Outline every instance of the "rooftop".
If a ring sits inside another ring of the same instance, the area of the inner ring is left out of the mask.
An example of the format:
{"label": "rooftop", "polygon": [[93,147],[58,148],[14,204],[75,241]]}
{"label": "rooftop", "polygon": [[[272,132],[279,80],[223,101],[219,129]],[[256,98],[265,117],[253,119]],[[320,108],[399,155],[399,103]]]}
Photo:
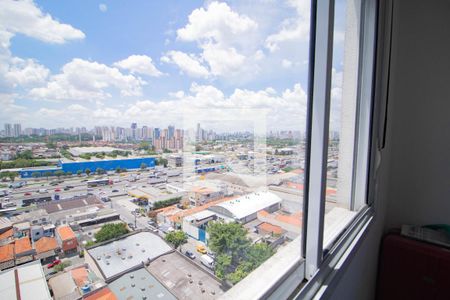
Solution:
{"label": "rooftop", "polygon": [[73,147],[68,150],[72,155],[77,156],[82,155],[80,154],[95,153],[102,153],[100,152],[110,153],[116,150],[118,151],[122,151],[122,149],[115,148],[111,147]]}
{"label": "rooftop", "polygon": [[32,248],[30,240],[28,237],[22,237],[24,238],[17,239],[15,242],[15,253],[16,255],[19,254],[32,250]]}
{"label": "rooftop", "polygon": [[241,219],[252,214],[262,210],[268,207],[281,202],[281,198],[273,193],[269,192],[257,192],[249,194],[239,197],[239,198],[220,203],[209,209],[214,210],[215,207],[219,207],[229,212],[234,218]]}
{"label": "rooftop", "polygon": [[147,269],[154,276],[163,284],[179,299],[195,299],[199,300],[216,299],[225,292],[222,289],[221,284],[215,277],[196,265],[187,258],[177,252],[173,252],[168,254],[161,256],[153,261]]}
{"label": "rooftop", "polygon": [[4,262],[15,259],[14,258],[14,244],[6,244],[8,245],[0,246],[0,262]]}
{"label": "rooftop", "polygon": [[[2,299],[15,300],[50,300],[52,299],[50,295],[44,273],[41,265],[39,261],[35,261],[19,266],[14,269],[7,270],[0,273],[0,292]],[[15,270],[17,270],[17,277],[15,274]]]}
{"label": "rooftop", "polygon": [[13,230],[12,228],[0,234],[0,240],[6,239],[12,237],[13,235]]}
{"label": "rooftop", "polygon": [[111,290],[107,287],[106,287],[99,290],[84,298],[84,300],[118,300],[118,299]]}
{"label": "rooftop", "polygon": [[34,244],[37,254],[43,253],[49,251],[57,249],[59,247],[57,242],[55,238],[51,237],[43,237],[34,243]]}
{"label": "rooftop", "polygon": [[143,299],[147,299],[176,300],[176,298],[153,276],[144,268],[142,268],[135,271],[125,274],[107,285],[113,293],[120,299]]}
{"label": "rooftop", "polygon": [[130,235],[112,242],[92,248],[87,251],[94,261],[106,280],[110,279],[118,274],[137,266],[143,262],[145,262],[149,259],[151,260],[161,255],[174,250],[161,238],[153,233],[142,231],[135,234]]}
{"label": "rooftop", "polygon": [[76,237],[73,231],[70,227],[71,226],[61,226],[57,228],[57,231],[61,239],[62,240],[64,241],[76,238]]}

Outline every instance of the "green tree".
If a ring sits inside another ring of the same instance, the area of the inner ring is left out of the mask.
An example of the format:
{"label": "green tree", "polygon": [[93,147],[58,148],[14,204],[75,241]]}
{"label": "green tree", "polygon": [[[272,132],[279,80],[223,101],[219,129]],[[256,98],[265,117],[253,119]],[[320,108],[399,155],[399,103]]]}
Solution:
{"label": "green tree", "polygon": [[156,161],[156,165],[161,165],[165,167],[167,167],[168,163],[167,159],[162,158],[158,158]]}
{"label": "green tree", "polygon": [[176,230],[178,231],[173,231],[166,234],[165,239],[167,242],[173,245],[175,249],[186,243],[188,238],[186,233],[180,230]]}
{"label": "green tree", "polygon": [[32,172],[31,176],[35,179],[39,178],[40,176],[41,178],[41,173],[39,172]]}
{"label": "green tree", "polygon": [[122,169],[121,170],[120,166],[117,166],[115,170],[116,173],[121,173]]}
{"label": "green tree", "polygon": [[122,223],[117,223],[119,224],[106,224],[102,226],[102,227],[95,235],[97,242],[102,242],[108,240],[113,239],[126,234],[130,231],[126,228],[126,224]]}
{"label": "green tree", "polygon": [[46,177],[47,181],[49,180],[49,177],[53,175],[52,172],[48,171],[46,171],[46,173],[45,171],[43,175]]}
{"label": "green tree", "polygon": [[65,268],[71,265],[71,261],[64,261],[66,262],[62,262],[54,267],[54,270],[57,272],[63,271]]}
{"label": "green tree", "polygon": [[65,172],[61,170],[57,170],[59,171],[55,171],[54,174],[56,176],[59,178],[65,174]]}
{"label": "green tree", "polygon": [[14,183],[15,178],[20,175],[19,174],[18,172],[8,172],[8,176],[12,183],[13,181]]}
{"label": "green tree", "polygon": [[144,141],[140,142],[140,143],[138,147],[138,150],[148,150],[150,149],[150,145],[149,142],[145,141]]}
{"label": "green tree", "polygon": [[83,172],[82,170],[81,170],[77,170],[77,172],[76,172],[79,177]]}
{"label": "green tree", "polygon": [[67,171],[66,174],[66,176],[71,176],[72,174],[72,172],[71,171]]}
{"label": "green tree", "polygon": [[239,258],[244,256],[245,252],[250,245],[251,241],[246,237],[247,231],[242,224],[237,223],[233,222],[232,223],[216,222],[209,222],[207,229],[209,236],[209,240],[208,245],[210,249],[214,252],[218,254],[226,254],[232,256],[232,262],[234,263],[238,262]]}
{"label": "green tree", "polygon": [[97,168],[96,170],[96,174],[102,175],[100,174],[104,174],[107,172],[102,168]]}
{"label": "green tree", "polygon": [[85,172],[89,177],[89,175],[91,172],[91,171],[88,167],[87,169],[86,167]]}
{"label": "green tree", "polygon": [[142,170],[148,169],[146,168],[148,167],[146,163],[141,163],[140,168]]}
{"label": "green tree", "polygon": [[22,159],[31,160],[33,158],[33,154],[31,150],[25,150],[25,151],[18,153],[16,156],[17,159]]}

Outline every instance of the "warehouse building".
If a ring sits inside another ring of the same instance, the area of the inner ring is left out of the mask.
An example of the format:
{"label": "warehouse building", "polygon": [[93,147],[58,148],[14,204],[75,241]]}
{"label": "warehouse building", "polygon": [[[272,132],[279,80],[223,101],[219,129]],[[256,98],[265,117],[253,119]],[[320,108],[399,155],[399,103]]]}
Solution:
{"label": "warehouse building", "polygon": [[225,219],[232,219],[241,223],[247,223],[257,218],[257,213],[262,210],[269,212],[274,212],[280,210],[282,199],[274,193],[268,192],[257,192],[245,195],[238,198],[219,203],[208,208],[208,210],[215,212],[219,218]]}
{"label": "warehouse building", "polygon": [[77,174],[78,171],[82,171],[83,173],[88,169],[94,173],[96,169],[100,168],[106,171],[113,171],[118,168],[130,170],[135,169],[140,169],[141,164],[145,164],[149,168],[155,168],[155,158],[151,157],[135,157],[137,158],[113,159],[108,159],[92,161],[73,161],[67,162],[59,161],[58,165],[57,167],[53,166],[42,167],[32,168],[24,168],[19,170],[20,178],[32,178],[34,173],[40,174],[40,177],[46,177],[47,172],[53,174],[57,171],[70,172],[73,174]]}

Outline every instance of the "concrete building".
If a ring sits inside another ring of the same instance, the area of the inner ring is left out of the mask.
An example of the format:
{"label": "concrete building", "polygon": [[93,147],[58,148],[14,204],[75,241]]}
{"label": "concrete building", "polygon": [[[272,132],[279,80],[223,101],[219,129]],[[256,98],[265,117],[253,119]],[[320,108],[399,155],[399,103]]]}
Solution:
{"label": "concrete building", "polygon": [[140,268],[140,269],[127,273],[115,280],[109,283],[108,287],[118,299],[147,299],[176,300],[177,298],[165,287],[151,274],[144,268]]}
{"label": "concrete building", "polygon": [[232,219],[242,223],[246,223],[257,218],[257,213],[262,210],[265,210],[269,212],[273,212],[279,210],[281,206],[281,198],[270,192],[255,192],[241,197],[214,205],[208,208],[211,211],[216,212],[219,218],[228,219]]}
{"label": "concrete building", "polygon": [[22,237],[24,238],[17,239],[15,242],[15,264],[18,265],[34,260],[35,251],[32,247],[29,237]]}
{"label": "concrete building", "polygon": [[73,231],[70,227],[71,226],[61,226],[57,228],[56,233],[56,238],[58,242],[61,246],[62,251],[66,254],[72,253],[78,251],[78,242],[76,237]]}
{"label": "concrete building", "polygon": [[36,261],[0,273],[0,284],[1,298],[11,300],[52,300],[41,264]]}
{"label": "concrete building", "polygon": [[146,231],[141,231],[113,241],[87,250],[85,254],[85,260],[98,277],[102,278],[107,282],[111,282],[127,272],[140,268],[143,262],[148,262],[166,253],[174,250],[159,236]]}
{"label": "concrete building", "polygon": [[34,248],[36,252],[35,257],[36,260],[40,260],[43,263],[47,263],[54,260],[56,257],[61,251],[61,249],[55,237],[43,237],[38,240],[38,241],[34,242]]}
{"label": "concrete building", "polygon": [[216,213],[208,210],[205,210],[200,212],[184,217],[182,221],[182,230],[187,234],[193,238],[200,241],[205,242],[207,239],[206,226],[209,221],[212,221],[217,219]]}
{"label": "concrete building", "polygon": [[30,233],[31,239],[34,241],[36,241],[43,237],[53,237],[55,234],[55,225],[51,224],[46,224],[48,225],[37,225],[31,226]]}

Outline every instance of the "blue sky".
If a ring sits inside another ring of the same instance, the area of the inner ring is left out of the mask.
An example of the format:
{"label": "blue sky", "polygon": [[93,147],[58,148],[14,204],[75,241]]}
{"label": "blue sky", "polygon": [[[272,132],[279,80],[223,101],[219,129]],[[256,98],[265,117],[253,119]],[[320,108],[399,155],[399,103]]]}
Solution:
{"label": "blue sky", "polygon": [[[264,111],[265,124],[270,129],[303,129],[305,120],[308,52],[309,3],[302,0],[220,1],[63,1],[5,1],[0,2],[0,103],[4,108],[0,115],[0,122],[21,122],[23,127],[91,127],[97,125],[128,126],[134,120],[140,125],[163,126],[170,124],[181,126],[186,118],[225,120],[230,113],[243,118]],[[343,5],[338,5],[336,49],[342,44]],[[336,51],[335,66],[337,96],[340,90],[342,54]]]}

